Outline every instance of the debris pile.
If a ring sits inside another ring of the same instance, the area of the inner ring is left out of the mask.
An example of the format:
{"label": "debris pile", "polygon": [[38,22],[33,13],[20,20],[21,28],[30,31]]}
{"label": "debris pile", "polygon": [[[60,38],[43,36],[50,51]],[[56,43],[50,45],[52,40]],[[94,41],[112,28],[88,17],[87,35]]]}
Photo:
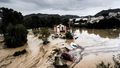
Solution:
{"label": "debris pile", "polygon": [[27,52],[24,48],[24,50],[15,52],[13,55],[14,56],[18,56],[26,53]]}
{"label": "debris pile", "polygon": [[55,68],[66,68],[71,67],[69,66],[72,65],[67,62],[75,63],[75,64],[79,63],[82,58],[81,52],[84,50],[82,47],[74,43],[71,43],[71,44],[60,49],[56,49],[54,50],[57,54],[55,56],[54,63],[53,64]]}

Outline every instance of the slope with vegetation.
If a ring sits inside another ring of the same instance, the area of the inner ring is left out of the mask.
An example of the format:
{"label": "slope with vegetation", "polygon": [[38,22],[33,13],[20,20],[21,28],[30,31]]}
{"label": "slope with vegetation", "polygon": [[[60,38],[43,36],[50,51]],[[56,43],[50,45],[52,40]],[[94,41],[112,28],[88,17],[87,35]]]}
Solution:
{"label": "slope with vegetation", "polygon": [[103,10],[97,13],[95,16],[100,16],[107,15],[111,12],[115,13],[120,12],[120,11],[119,7],[118,9],[113,9]]}
{"label": "slope with vegetation", "polygon": [[6,47],[13,48],[19,47],[24,45],[27,41],[27,33],[28,33],[26,28],[24,27],[23,22],[23,17],[21,13],[13,10],[14,9],[10,9],[2,7],[3,8],[0,8],[2,15],[2,22],[0,28],[4,36],[4,40]]}
{"label": "slope with vegetation", "polygon": [[52,26],[57,25],[61,23],[67,26],[68,26],[69,19],[72,18],[77,18],[80,16],[70,15],[63,15],[61,16],[57,14],[43,14],[37,13],[39,14],[32,14],[24,16],[24,24],[27,28],[31,28],[34,29],[32,28],[46,27],[54,27]]}

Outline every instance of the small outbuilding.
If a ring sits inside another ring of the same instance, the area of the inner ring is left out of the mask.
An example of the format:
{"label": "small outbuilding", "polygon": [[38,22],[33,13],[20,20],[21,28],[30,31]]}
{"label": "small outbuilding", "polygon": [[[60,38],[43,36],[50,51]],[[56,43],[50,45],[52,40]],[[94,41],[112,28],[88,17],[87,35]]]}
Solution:
{"label": "small outbuilding", "polygon": [[66,29],[67,30],[65,25],[60,24],[56,26],[55,25],[54,30],[55,34],[57,34],[66,33]]}

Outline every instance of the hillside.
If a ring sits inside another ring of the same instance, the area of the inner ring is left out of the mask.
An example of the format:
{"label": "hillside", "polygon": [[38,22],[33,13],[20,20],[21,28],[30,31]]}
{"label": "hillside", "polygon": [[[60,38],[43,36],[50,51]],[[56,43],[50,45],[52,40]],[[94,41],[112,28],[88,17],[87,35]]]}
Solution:
{"label": "hillside", "polygon": [[25,21],[24,25],[28,28],[33,28],[46,27],[54,27],[52,26],[57,25],[61,23],[62,23],[67,26],[68,25],[67,21],[68,22],[70,18],[77,18],[80,16],[72,15],[61,15],[63,16],[56,14],[43,14],[40,13],[36,14],[32,14],[24,16],[24,23]]}
{"label": "hillside", "polygon": [[103,10],[97,13],[95,16],[101,16],[105,14],[107,14],[111,12],[117,13],[115,12],[120,12],[120,11],[119,7],[118,9],[113,9]]}
{"label": "hillside", "polygon": [[45,14],[39,13],[37,14],[33,14],[25,15],[24,18],[28,18],[33,16],[46,17],[54,17],[67,18],[79,18],[79,16],[75,15],[65,15],[53,14]]}

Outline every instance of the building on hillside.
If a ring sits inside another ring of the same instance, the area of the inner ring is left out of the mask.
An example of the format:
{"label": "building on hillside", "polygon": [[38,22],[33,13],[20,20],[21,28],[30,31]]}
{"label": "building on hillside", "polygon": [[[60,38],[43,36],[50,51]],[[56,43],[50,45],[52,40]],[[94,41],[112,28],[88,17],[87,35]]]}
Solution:
{"label": "building on hillside", "polygon": [[114,17],[117,16],[118,13],[112,12],[110,12],[109,15],[110,17]]}
{"label": "building on hillside", "polygon": [[117,12],[118,15],[120,15],[120,12]]}
{"label": "building on hillside", "polygon": [[103,19],[105,18],[102,16],[98,16],[100,17],[91,17],[88,19],[88,23],[93,23],[98,22]]}

